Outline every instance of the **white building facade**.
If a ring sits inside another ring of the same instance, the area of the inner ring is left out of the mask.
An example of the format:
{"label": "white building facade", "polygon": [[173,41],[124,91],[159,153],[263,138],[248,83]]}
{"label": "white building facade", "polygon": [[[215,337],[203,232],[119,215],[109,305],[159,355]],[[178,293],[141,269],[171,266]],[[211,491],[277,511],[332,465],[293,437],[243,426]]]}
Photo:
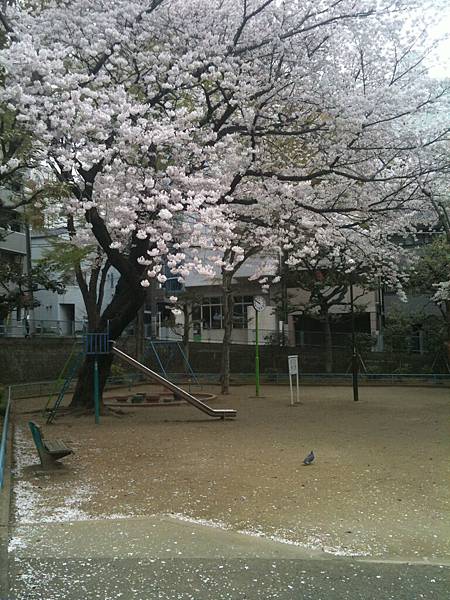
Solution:
{"label": "white building facade", "polygon": [[[66,286],[64,294],[58,294],[52,291],[40,290],[35,293],[35,299],[40,303],[34,310],[34,326],[36,334],[59,335],[81,335],[87,330],[87,314],[82,294],[73,274]],[[42,259],[52,247],[51,240],[67,238],[67,231],[61,228],[38,232],[33,232],[31,236],[32,260],[34,264]],[[104,307],[111,301],[119,276],[118,272],[111,268],[108,273],[104,290],[104,297],[102,306]]]}

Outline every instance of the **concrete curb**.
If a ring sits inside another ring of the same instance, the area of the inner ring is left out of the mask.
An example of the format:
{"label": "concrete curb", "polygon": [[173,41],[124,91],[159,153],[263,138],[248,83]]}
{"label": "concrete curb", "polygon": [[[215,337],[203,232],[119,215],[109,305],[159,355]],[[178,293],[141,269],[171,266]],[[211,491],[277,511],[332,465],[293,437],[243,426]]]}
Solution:
{"label": "concrete curb", "polygon": [[[0,493],[0,598],[7,598],[9,591],[8,558],[9,530],[9,525],[12,489],[12,456],[14,432],[14,423],[13,418],[11,418],[7,441],[7,448],[5,464],[5,475],[3,484],[3,488]],[[10,417],[14,416],[11,413]]]}

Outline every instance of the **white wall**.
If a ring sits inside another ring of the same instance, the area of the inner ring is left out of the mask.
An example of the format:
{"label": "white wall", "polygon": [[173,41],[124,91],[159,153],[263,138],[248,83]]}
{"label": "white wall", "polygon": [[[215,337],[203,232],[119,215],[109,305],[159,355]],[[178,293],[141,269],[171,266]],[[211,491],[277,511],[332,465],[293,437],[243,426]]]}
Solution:
{"label": "white wall", "polygon": [[[76,330],[80,330],[87,316],[83,298],[80,289],[74,280],[74,284],[67,285],[64,294],[59,294],[45,290],[40,290],[34,294],[35,298],[40,302],[40,306],[35,309],[34,313],[35,321],[46,321],[50,327],[50,322],[66,321],[68,316],[62,304],[74,305],[74,318],[76,325]],[[67,233],[63,230],[57,230],[46,234],[32,236],[32,258],[34,262],[42,258],[43,254],[50,248],[49,239],[57,237],[67,238]],[[113,296],[115,287],[119,277],[119,273],[114,269],[110,269],[105,284],[104,297],[102,305],[102,310],[109,304]]]}

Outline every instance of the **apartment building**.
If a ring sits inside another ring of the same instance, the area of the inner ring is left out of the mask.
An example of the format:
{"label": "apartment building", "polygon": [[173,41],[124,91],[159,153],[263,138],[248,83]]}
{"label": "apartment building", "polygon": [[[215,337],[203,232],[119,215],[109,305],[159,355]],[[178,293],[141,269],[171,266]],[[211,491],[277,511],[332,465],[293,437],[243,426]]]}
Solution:
{"label": "apartment building", "polygon": [[[8,198],[4,189],[0,193],[0,265],[4,267],[11,266],[15,267],[17,272],[23,274],[27,273],[27,230],[21,212],[8,207]],[[11,310],[10,301],[11,295],[16,293],[16,285],[14,281],[8,281],[4,274],[0,280],[0,335],[25,335],[29,317],[30,297],[21,297],[15,308]]]}

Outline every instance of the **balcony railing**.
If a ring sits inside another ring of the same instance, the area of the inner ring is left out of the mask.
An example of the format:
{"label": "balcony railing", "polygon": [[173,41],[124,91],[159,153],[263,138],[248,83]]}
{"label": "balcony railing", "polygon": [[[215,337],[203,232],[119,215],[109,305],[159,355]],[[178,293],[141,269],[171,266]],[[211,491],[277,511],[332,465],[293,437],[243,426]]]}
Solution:
{"label": "balcony railing", "polygon": [[0,323],[0,337],[82,337],[87,331],[87,323],[83,321],[47,320],[37,320],[27,322],[23,320],[21,321],[12,321],[8,323]]}

